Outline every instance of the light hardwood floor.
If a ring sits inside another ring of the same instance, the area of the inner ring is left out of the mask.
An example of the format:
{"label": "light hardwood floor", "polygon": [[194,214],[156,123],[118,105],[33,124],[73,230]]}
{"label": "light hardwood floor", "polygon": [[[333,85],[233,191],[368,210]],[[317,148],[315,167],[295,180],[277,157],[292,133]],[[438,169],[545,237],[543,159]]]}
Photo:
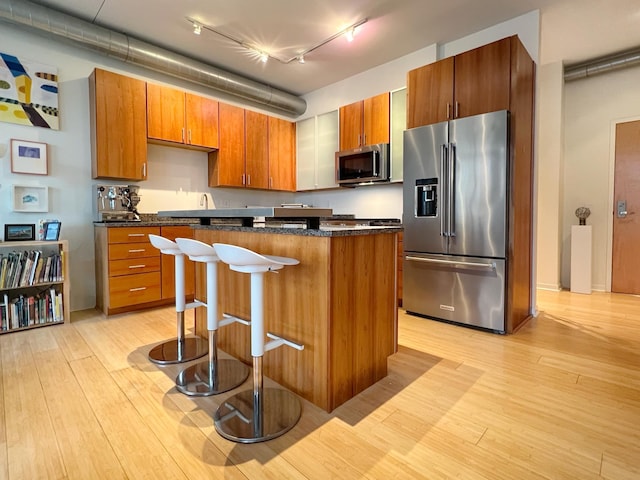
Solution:
{"label": "light hardwood floor", "polygon": [[106,318],[94,311],[74,312],[71,324],[0,335],[0,479],[16,480],[49,479],[283,479],[370,479],[413,478],[436,479],[640,479],[640,298],[600,293],[589,295],[539,291],[538,300],[539,316],[514,335],[505,337],[399,314],[399,352],[389,359],[389,376],[329,414],[305,401],[301,421],[287,435],[263,444],[241,445],[224,440],[213,429],[211,417],[221,397],[191,399],[176,392],[172,380],[180,367],[155,367],[145,358],[151,346],[173,335],[175,312],[169,308]]}

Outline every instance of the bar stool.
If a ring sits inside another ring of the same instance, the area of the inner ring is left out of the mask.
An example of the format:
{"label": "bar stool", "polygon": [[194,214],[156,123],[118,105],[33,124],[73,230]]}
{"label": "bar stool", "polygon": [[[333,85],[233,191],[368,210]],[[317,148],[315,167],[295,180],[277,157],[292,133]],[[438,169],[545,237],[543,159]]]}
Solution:
{"label": "bar stool", "polygon": [[242,443],[254,443],[272,439],[282,435],[291,429],[300,418],[301,406],[299,399],[290,391],[274,388],[263,388],[263,356],[265,352],[284,345],[303,351],[304,346],[270,333],[265,334],[270,340],[265,343],[263,300],[263,285],[264,273],[279,270],[286,266],[296,265],[300,261],[290,258],[266,255],[262,255],[247,249],[233,245],[214,243],[213,247],[221,261],[228,264],[232,271],[250,274],[251,296],[251,352],[253,359],[253,389],[240,392],[225,400],[214,414],[214,425],[220,435],[230,440]]}
{"label": "bar stool", "polygon": [[175,260],[175,305],[177,316],[177,338],[163,343],[152,348],[148,356],[151,362],[162,365],[169,364],[184,363],[201,357],[207,354],[207,343],[199,337],[193,337],[185,338],[184,315],[186,309],[190,309],[200,305],[200,301],[186,304],[185,295],[185,275],[184,256],[176,243],[166,238],[149,233],[149,238],[152,245],[164,254],[173,255]]}
{"label": "bar stool", "polygon": [[[197,363],[186,368],[176,377],[176,386],[179,391],[190,396],[207,396],[221,393],[232,389],[243,383],[249,375],[249,367],[235,359],[218,359],[217,346],[217,328],[239,320],[235,317],[227,316],[224,320],[219,320],[218,311],[217,278],[217,265],[219,260],[213,247],[197,240],[177,237],[176,242],[181,251],[194,261],[206,264],[206,302],[208,338],[208,361]],[[241,323],[249,324],[245,320]]]}

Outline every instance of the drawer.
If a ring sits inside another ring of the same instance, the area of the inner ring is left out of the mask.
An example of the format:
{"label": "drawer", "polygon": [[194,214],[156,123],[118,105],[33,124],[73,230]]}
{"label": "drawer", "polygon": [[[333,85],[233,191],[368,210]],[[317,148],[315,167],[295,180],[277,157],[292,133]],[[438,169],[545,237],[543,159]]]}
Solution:
{"label": "drawer", "polygon": [[109,308],[113,309],[138,304],[156,301],[161,299],[160,272],[153,272],[109,278]]}
{"label": "drawer", "polygon": [[109,254],[109,261],[117,260],[132,259],[146,257],[160,257],[160,251],[154,247],[148,242],[142,243],[129,243],[113,244],[108,246]]}
{"label": "drawer", "polygon": [[117,228],[113,227],[108,229],[108,244],[125,243],[149,242],[148,235],[151,234],[160,235],[160,227],[129,227]]}
{"label": "drawer", "polygon": [[154,272],[160,272],[161,259],[159,255],[153,257],[133,258],[121,260],[113,260],[109,262],[109,277]]}

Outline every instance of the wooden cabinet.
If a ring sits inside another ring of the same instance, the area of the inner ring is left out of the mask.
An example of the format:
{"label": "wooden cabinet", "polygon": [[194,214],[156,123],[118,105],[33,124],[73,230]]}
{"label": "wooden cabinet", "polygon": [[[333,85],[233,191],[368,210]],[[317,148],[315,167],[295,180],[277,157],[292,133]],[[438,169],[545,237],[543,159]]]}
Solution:
{"label": "wooden cabinet", "polygon": [[96,68],[89,77],[91,146],[92,152],[92,178],[127,180],[136,181],[145,180],[147,176],[146,97],[145,82]]}
{"label": "wooden cabinet", "polygon": [[269,189],[269,120],[267,115],[245,109],[245,186],[250,188],[265,189]]}
{"label": "wooden cabinet", "polygon": [[213,149],[218,148],[218,101],[203,97],[172,88],[148,83],[146,87],[147,101],[147,136],[149,140],[154,141],[175,143],[203,149]]}
{"label": "wooden cabinet", "polygon": [[221,103],[219,107],[220,142],[219,151],[209,153],[209,187],[225,186],[295,191],[295,124],[260,113]]}
{"label": "wooden cabinet", "polygon": [[360,146],[381,143],[389,143],[390,139],[390,95],[389,92],[344,106],[340,108],[340,150],[349,150]]}
{"label": "wooden cabinet", "polygon": [[[175,258],[170,255],[161,255],[161,297],[165,300],[175,300]],[[176,226],[162,226],[160,235],[163,237],[173,241],[177,238],[193,238],[193,229],[188,225]],[[194,262],[185,256],[185,294],[188,299],[193,299],[195,292],[195,266]]]}
{"label": "wooden cabinet", "polygon": [[160,234],[160,227],[106,227],[100,226],[95,228],[96,292],[96,306],[107,315],[134,310],[161,300],[161,259],[159,250],[152,246],[148,238],[149,234]]}
{"label": "wooden cabinet", "polygon": [[70,286],[68,271],[68,241],[59,241],[0,242],[0,334],[68,322],[70,318],[69,292]]}
{"label": "wooden cabinet", "polygon": [[397,296],[398,306],[402,306],[403,292],[403,263],[404,259],[403,238],[403,232],[398,232],[397,255],[397,269],[396,273],[397,285]]}
{"label": "wooden cabinet", "polygon": [[463,117],[501,110],[510,109],[512,90],[511,76],[520,41],[515,37],[509,37],[455,56],[409,71],[407,78],[407,87],[409,99],[407,113],[407,129]]}
{"label": "wooden cabinet", "polygon": [[269,160],[269,188],[273,190],[296,191],[296,152],[295,148],[296,134],[296,124],[291,122],[274,117],[268,117],[269,122],[268,126],[269,130],[268,140],[269,150],[268,156]]}

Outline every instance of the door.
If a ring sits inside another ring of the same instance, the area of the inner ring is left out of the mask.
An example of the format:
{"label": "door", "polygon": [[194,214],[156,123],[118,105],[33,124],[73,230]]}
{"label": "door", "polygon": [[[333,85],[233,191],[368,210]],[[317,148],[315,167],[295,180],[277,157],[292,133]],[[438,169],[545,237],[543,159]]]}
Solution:
{"label": "door", "polygon": [[484,257],[504,258],[506,254],[507,218],[508,111],[500,111],[461,119],[450,122],[449,160],[454,168],[450,168],[453,174],[450,180],[453,186],[450,197],[449,209],[446,213],[449,224],[449,253],[453,255],[464,255]]}
{"label": "door", "polygon": [[447,239],[444,235],[443,226],[444,186],[442,170],[444,156],[448,138],[448,122],[444,122],[404,131],[404,158],[403,217],[405,250],[414,252],[447,253]]}
{"label": "door", "polygon": [[269,117],[268,133],[269,143],[269,188],[275,190],[296,191],[296,155],[295,151],[296,129],[296,124],[288,121],[273,117]]}
{"label": "door", "polygon": [[388,92],[363,100],[363,134],[362,145],[370,145],[382,143],[389,143],[390,139],[390,93]]}
{"label": "door", "polygon": [[619,123],[616,127],[615,150],[614,206],[613,215],[612,281],[611,286],[612,292],[634,294],[640,294],[640,258],[637,254],[637,246],[640,239],[640,219],[637,214],[640,203],[640,121]]}
{"label": "door", "polygon": [[252,188],[267,189],[269,186],[269,160],[268,156],[269,152],[268,135],[268,116],[261,113],[245,110],[245,133],[246,177],[245,186]]}
{"label": "door", "polygon": [[407,76],[407,129],[441,122],[450,119],[454,95],[454,58],[450,57],[439,61],[410,71]]}
{"label": "door", "polygon": [[348,150],[356,148],[362,145],[363,119],[363,101],[359,101],[348,105],[340,107],[339,113],[340,117],[340,150]]}
{"label": "door", "polygon": [[179,143],[185,143],[184,119],[185,111],[185,95],[183,91],[150,83],[147,83],[147,136],[151,138]]}

